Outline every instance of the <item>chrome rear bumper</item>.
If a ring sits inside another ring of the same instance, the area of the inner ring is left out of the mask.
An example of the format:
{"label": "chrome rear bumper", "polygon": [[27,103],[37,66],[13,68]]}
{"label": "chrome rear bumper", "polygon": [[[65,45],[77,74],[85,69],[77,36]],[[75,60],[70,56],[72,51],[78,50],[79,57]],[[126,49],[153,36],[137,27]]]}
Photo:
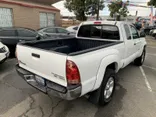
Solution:
{"label": "chrome rear bumper", "polygon": [[18,73],[27,83],[43,92],[49,95],[56,96],[66,100],[72,100],[78,98],[81,94],[81,85],[74,87],[65,87],[50,81],[45,79],[45,85],[42,85],[38,83],[35,79],[35,74],[32,73],[24,69],[19,67],[19,65],[16,65],[16,70]]}

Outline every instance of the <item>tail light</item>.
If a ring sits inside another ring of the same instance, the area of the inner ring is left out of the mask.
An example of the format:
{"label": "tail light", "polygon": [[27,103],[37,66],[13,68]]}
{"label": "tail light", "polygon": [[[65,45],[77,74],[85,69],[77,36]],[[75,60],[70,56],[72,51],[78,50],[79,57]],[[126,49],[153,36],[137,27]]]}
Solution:
{"label": "tail light", "polygon": [[77,66],[73,61],[67,60],[66,63],[66,75],[68,83],[68,84],[75,85],[80,84],[80,75],[79,70]]}
{"label": "tail light", "polygon": [[101,22],[97,21],[95,22],[93,23],[95,24],[101,24]]}

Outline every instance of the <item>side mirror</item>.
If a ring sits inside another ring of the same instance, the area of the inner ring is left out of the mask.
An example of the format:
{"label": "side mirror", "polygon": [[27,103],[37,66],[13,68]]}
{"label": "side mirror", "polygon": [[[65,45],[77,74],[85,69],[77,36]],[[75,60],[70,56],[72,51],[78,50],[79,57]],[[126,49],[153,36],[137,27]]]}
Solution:
{"label": "side mirror", "polygon": [[38,40],[40,40],[40,35],[38,33],[36,36],[37,41]]}
{"label": "side mirror", "polygon": [[140,37],[145,37],[146,36],[144,31],[141,31],[140,33]]}

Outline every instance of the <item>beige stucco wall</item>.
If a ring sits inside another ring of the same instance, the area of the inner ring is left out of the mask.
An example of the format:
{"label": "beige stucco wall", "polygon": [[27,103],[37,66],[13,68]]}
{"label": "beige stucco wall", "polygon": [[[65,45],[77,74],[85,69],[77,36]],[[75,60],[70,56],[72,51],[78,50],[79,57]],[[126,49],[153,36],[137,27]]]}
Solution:
{"label": "beige stucco wall", "polygon": [[0,3],[0,7],[3,8],[11,8],[13,13],[12,12],[13,16],[13,26],[18,27],[23,27],[35,29],[39,29],[40,27],[40,20],[39,13],[41,12],[50,13],[54,13],[55,15],[55,24],[56,26],[60,26],[61,24],[60,16],[60,12],[59,11],[51,10],[47,10],[39,8],[34,8],[26,7],[18,5],[11,4],[5,3]]}

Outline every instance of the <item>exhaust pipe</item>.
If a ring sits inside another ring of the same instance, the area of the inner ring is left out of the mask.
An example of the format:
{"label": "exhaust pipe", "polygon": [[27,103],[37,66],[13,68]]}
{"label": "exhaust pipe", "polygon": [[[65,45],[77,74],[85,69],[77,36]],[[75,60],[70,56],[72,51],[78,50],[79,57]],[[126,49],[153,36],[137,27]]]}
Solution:
{"label": "exhaust pipe", "polygon": [[36,82],[35,78],[34,80],[34,75],[24,75],[25,80],[28,82]]}

